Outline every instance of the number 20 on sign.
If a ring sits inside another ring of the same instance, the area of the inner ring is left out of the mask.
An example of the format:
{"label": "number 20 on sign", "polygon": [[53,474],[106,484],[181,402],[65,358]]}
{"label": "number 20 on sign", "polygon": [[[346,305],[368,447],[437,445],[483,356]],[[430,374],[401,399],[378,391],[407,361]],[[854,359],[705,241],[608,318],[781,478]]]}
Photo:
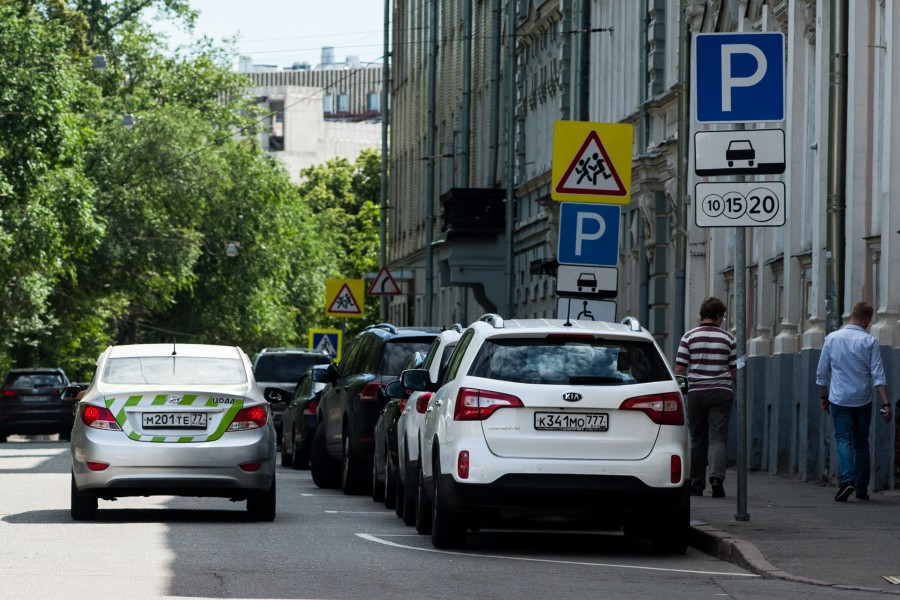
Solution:
{"label": "number 20 on sign", "polygon": [[785,222],[785,188],[783,182],[729,182],[725,183],[697,183],[695,190],[695,222],[698,227],[724,227],[745,226],[760,227],[783,226]]}

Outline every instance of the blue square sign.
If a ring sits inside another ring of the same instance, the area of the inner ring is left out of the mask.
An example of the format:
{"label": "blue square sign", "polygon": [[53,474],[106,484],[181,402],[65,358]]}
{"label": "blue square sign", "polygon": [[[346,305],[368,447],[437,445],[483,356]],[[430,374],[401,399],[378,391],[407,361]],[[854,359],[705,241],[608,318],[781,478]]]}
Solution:
{"label": "blue square sign", "polygon": [[779,32],[752,32],[748,33],[713,33],[696,35],[694,46],[694,69],[692,97],[697,121],[707,123],[775,122],[785,120],[785,107],[784,35]]}
{"label": "blue square sign", "polygon": [[602,266],[618,266],[620,217],[621,209],[619,205],[572,202],[560,204],[560,219],[557,261],[561,264]]}

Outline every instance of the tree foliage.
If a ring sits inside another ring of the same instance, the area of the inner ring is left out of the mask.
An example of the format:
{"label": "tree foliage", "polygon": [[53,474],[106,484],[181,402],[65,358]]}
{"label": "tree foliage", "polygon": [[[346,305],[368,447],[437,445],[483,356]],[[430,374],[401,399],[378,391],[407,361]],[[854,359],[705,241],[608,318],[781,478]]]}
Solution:
{"label": "tree foliage", "polygon": [[[367,152],[356,161],[337,160],[305,172],[302,186],[292,184],[288,173],[251,138],[260,117],[244,98],[247,81],[230,70],[228,51],[206,40],[173,54],[143,18],[151,10],[190,29],[196,16],[185,0],[0,0],[0,366],[60,365],[79,380],[90,376],[97,355],[107,344],[171,340],[235,344],[252,353],[267,345],[307,345],[307,328],[334,325],[324,319],[325,281],[328,277],[356,278],[377,268],[379,155]],[[92,56],[105,55],[108,68],[99,72],[92,69]],[[121,126],[125,112],[134,116],[134,128]]]}

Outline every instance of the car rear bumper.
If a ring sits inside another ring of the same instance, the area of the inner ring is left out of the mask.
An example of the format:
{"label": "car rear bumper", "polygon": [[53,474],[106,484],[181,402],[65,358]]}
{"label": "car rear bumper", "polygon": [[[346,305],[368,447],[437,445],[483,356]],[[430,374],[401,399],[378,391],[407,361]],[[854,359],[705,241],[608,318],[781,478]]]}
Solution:
{"label": "car rear bumper", "polygon": [[[242,499],[270,488],[275,475],[275,450],[274,435],[268,428],[238,432],[229,432],[213,442],[161,443],[131,440],[124,433],[78,428],[73,435],[72,446],[73,473],[77,487],[81,492],[92,491],[102,498],[160,495],[209,496]],[[87,467],[88,462],[106,463],[108,467],[99,471]],[[246,471],[239,465],[260,464],[256,471]]]}
{"label": "car rear bumper", "polygon": [[71,431],[75,419],[70,406],[67,411],[51,412],[20,412],[0,414],[0,434],[48,434]]}
{"label": "car rear bumper", "polygon": [[438,481],[442,498],[450,510],[488,509],[506,509],[532,511],[595,513],[608,513],[625,518],[630,515],[680,510],[689,504],[689,487],[687,483],[679,487],[665,488],[654,488],[631,476],[535,474],[507,474],[492,482],[483,484],[458,482],[451,474],[441,474]]}

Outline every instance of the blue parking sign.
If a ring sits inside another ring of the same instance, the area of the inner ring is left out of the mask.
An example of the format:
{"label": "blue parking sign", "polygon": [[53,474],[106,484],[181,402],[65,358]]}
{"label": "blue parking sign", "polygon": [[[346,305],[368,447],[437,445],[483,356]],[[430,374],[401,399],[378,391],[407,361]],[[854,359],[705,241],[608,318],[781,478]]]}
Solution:
{"label": "blue parking sign", "polygon": [[784,36],[779,32],[752,32],[748,33],[719,33],[697,34],[694,43],[694,69],[692,97],[697,121],[707,123],[775,122],[784,120],[785,107]]}
{"label": "blue parking sign", "polygon": [[618,205],[571,202],[560,204],[560,217],[557,261],[561,264],[602,266],[617,266],[618,262],[620,213],[622,208]]}

